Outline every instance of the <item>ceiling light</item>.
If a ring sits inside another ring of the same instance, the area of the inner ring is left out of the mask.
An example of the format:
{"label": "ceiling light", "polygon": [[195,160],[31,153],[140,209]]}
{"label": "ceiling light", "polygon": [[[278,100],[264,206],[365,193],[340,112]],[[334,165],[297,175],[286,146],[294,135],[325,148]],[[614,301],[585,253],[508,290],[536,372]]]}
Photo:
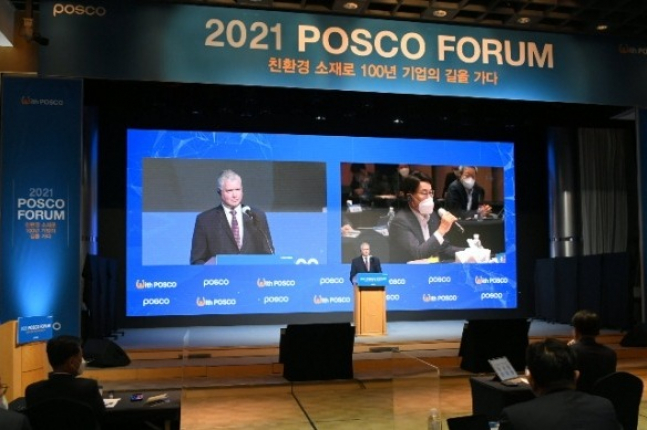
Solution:
{"label": "ceiling light", "polygon": [[344,2],[343,8],[349,10],[355,10],[359,8],[359,5],[355,2],[350,1],[345,3]]}
{"label": "ceiling light", "polygon": [[517,23],[522,24],[527,24],[531,22],[531,19],[528,17],[520,17],[517,19]]}
{"label": "ceiling light", "polygon": [[596,26],[596,30],[601,31],[606,31],[608,29],[608,25],[604,24],[600,24]]}
{"label": "ceiling light", "polygon": [[434,10],[432,14],[434,15],[432,16],[439,18],[443,18],[447,16],[447,11],[443,9],[437,9],[439,10]]}

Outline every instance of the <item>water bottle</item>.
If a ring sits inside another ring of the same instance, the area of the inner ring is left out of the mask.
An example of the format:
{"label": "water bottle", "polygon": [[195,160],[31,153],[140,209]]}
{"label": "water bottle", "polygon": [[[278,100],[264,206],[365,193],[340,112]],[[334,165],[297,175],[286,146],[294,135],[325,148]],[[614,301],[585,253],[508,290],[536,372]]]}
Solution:
{"label": "water bottle", "polygon": [[473,237],[473,243],[475,248],[483,249],[480,239],[480,235],[478,234],[474,234]]}
{"label": "water bottle", "polygon": [[393,207],[389,207],[389,210],[387,216],[387,226],[390,226],[392,220],[394,219],[395,215],[394,209]]}
{"label": "water bottle", "polygon": [[430,430],[442,430],[442,422],[441,418],[440,413],[437,408],[433,408],[429,411],[428,420],[428,424],[427,429]]}

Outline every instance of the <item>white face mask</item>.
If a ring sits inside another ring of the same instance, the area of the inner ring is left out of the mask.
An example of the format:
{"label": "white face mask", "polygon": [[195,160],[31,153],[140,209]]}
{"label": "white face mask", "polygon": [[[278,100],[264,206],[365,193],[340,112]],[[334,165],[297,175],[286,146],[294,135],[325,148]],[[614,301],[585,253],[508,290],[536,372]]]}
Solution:
{"label": "white face mask", "polygon": [[0,409],[3,409],[8,410],[8,402],[5,396],[4,395],[1,397],[0,404]]}
{"label": "white face mask", "polygon": [[473,187],[475,183],[475,179],[473,178],[462,178],[461,181],[462,184],[466,189],[471,190]]}
{"label": "white face mask", "polygon": [[408,168],[401,168],[400,167],[399,172],[402,177],[408,177],[409,173],[410,173],[410,169]]}
{"label": "white face mask", "polygon": [[433,198],[430,197],[420,202],[418,209],[421,214],[426,215],[433,213],[434,207],[434,202]]}

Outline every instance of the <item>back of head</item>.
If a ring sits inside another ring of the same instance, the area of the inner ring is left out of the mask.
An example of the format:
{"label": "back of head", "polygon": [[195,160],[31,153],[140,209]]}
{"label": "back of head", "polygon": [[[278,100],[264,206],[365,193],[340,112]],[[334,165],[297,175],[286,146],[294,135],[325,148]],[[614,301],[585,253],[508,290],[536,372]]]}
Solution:
{"label": "back of head", "polygon": [[55,369],[65,364],[69,358],[76,356],[81,350],[81,343],[79,338],[72,336],[63,335],[50,339],[47,344],[47,354],[50,365]]}
{"label": "back of head", "polygon": [[577,333],[581,336],[589,336],[593,337],[598,335],[600,330],[600,324],[598,315],[595,312],[587,310],[581,310],[576,312],[572,318],[572,324]]}
{"label": "back of head", "polygon": [[548,338],[543,341],[533,343],[529,345],[526,354],[526,360],[527,366],[532,378],[535,390],[541,393],[558,389],[574,388],[576,376],[576,360],[574,351],[565,343],[557,339],[552,338]]}

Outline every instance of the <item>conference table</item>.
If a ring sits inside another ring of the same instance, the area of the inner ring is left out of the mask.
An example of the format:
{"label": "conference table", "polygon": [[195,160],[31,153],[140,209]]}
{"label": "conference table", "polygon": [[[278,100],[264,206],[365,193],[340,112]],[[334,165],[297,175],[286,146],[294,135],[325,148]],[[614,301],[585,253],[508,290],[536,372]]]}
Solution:
{"label": "conference table", "polygon": [[529,385],[525,384],[520,384],[516,386],[511,386],[505,385],[498,381],[494,380],[492,376],[487,376],[483,377],[470,377],[470,383],[472,398],[472,409],[474,415],[486,415],[489,421],[498,421],[504,408],[514,404],[534,399],[535,395]]}
{"label": "conference table", "polygon": [[[110,402],[110,399],[119,399],[113,407],[107,407],[105,416],[103,417],[102,430],[148,429],[157,430],[179,430],[181,413],[181,390],[177,389],[172,390],[110,391],[103,393],[104,401]],[[11,402],[10,409],[21,412],[25,411],[26,407],[24,397]],[[142,401],[130,401],[131,397],[136,394],[142,394]],[[151,397],[167,395],[159,401],[155,402],[148,401]]]}

